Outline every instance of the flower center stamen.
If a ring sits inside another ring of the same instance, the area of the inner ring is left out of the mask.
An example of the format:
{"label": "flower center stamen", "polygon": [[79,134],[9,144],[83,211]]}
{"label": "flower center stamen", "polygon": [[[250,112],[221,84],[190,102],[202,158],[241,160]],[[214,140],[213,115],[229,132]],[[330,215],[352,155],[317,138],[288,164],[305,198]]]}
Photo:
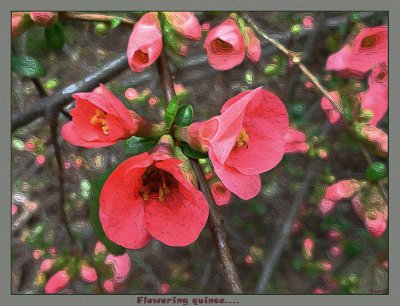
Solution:
{"label": "flower center stamen", "polygon": [[103,111],[99,109],[96,109],[96,112],[94,116],[90,119],[90,123],[93,125],[100,125],[103,133],[104,135],[108,135],[109,133],[109,127],[108,123],[106,119],[106,113]]}
{"label": "flower center stamen", "polygon": [[140,195],[144,201],[148,201],[150,193],[158,193],[158,198],[160,202],[164,202],[165,198],[170,194],[170,188],[167,186],[171,186],[172,182],[172,176],[164,171],[152,168],[148,169],[144,175],[143,174],[142,180],[143,186],[140,192]]}
{"label": "flower center stamen", "polygon": [[236,141],[235,148],[239,148],[245,146],[246,146],[247,149],[247,144],[249,141],[249,135],[247,134],[245,129],[243,128],[240,133]]}

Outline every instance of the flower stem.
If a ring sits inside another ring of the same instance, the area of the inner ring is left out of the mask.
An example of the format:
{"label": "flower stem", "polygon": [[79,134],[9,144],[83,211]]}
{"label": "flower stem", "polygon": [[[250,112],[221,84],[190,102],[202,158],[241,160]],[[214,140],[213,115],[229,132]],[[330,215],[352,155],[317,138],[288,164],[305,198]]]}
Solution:
{"label": "flower stem", "polygon": [[[238,277],[236,268],[233,262],[230,250],[226,240],[226,236],[222,224],[222,219],[217,210],[217,206],[212,195],[198,162],[190,158],[190,160],[200,186],[200,190],[202,191],[209,205],[209,222],[210,228],[222,265],[224,276],[230,286],[232,292],[238,294],[242,293],[242,287]],[[175,94],[173,84],[173,78],[169,68],[167,60],[164,53],[161,54],[157,61],[157,65],[160,78],[166,100],[170,101]]]}
{"label": "flower stem", "polygon": [[108,22],[116,18],[121,18],[121,23],[127,24],[130,25],[134,25],[135,21],[131,19],[123,17],[94,13],[84,13],[66,12],[62,12],[61,14],[60,12],[60,17],[68,19],[72,19],[86,21],[99,21]]}
{"label": "flower stem", "polygon": [[[301,58],[299,54],[288,49],[282,44],[273,38],[260,28],[248,14],[242,13],[241,15],[246,21],[253,29],[257,33],[272,44],[278,49],[291,59],[295,65],[297,65],[304,75],[306,75],[309,79],[320,91],[330,102],[337,112],[339,112],[343,116],[343,110],[341,106],[333,100],[328,91],[318,80],[306,66],[301,62]],[[355,139],[366,161],[370,165],[374,162],[372,157],[370,153],[367,149],[362,143]],[[379,183],[379,187],[382,194],[385,199],[386,203],[388,203],[388,193],[383,183]],[[345,128],[352,134],[349,126],[345,121],[344,124]]]}

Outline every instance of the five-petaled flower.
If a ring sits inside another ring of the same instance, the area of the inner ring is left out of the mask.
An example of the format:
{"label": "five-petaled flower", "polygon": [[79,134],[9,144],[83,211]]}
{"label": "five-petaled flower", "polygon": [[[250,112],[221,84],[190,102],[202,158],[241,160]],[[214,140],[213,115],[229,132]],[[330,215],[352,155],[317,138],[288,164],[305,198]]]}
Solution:
{"label": "five-petaled flower", "polygon": [[71,144],[88,148],[95,148],[109,146],[121,139],[125,139],[134,134],[137,129],[138,124],[130,112],[117,97],[114,96],[104,85],[100,84],[100,87],[96,88],[93,92],[83,93],[77,93],[72,95],[76,101],[76,108],[72,109],[70,113],[74,119],[64,125],[61,131],[63,137]]}
{"label": "five-petaled flower", "polygon": [[194,148],[208,153],[216,174],[227,188],[241,198],[246,200],[252,198],[258,194],[261,188],[260,173],[268,171],[276,166],[281,160],[285,151],[285,136],[289,128],[288,115],[284,104],[277,96],[259,87],[259,88],[243,92],[228,100],[221,109],[222,114],[203,122],[195,123],[187,127],[177,129],[176,136],[181,140],[185,141]]}
{"label": "five-petaled flower", "polygon": [[104,230],[109,239],[127,248],[136,249],[144,247],[152,237],[170,246],[185,246],[195,241],[206,223],[209,210],[208,205],[202,193],[190,182],[186,178],[180,166],[182,161],[175,158],[163,146],[157,146],[150,155],[146,152],[132,157],[121,163],[108,178],[100,194],[100,208],[99,215]]}

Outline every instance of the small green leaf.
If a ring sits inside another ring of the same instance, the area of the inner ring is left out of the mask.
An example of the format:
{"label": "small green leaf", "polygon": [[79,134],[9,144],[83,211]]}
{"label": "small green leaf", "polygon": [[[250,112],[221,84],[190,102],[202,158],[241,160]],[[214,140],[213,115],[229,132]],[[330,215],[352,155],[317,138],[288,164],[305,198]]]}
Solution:
{"label": "small green leaf", "polygon": [[12,70],[13,71],[23,76],[35,78],[38,77],[42,77],[46,74],[46,70],[42,64],[39,61],[32,57],[28,56],[12,56],[11,62],[11,66]]}
{"label": "small green leaf", "polygon": [[112,169],[104,174],[99,176],[93,180],[92,185],[92,191],[91,198],[89,203],[90,217],[90,221],[93,228],[94,232],[97,237],[107,248],[112,254],[116,255],[120,255],[124,253],[125,248],[115,243],[108,239],[101,224],[99,214],[99,207],[100,207],[99,203],[100,193],[102,189],[104,184],[114,169]]}
{"label": "small green leaf", "polygon": [[111,18],[110,24],[110,28],[112,29],[118,27],[120,25],[122,18],[120,17],[116,17],[112,19]]}
{"label": "small green leaf", "polygon": [[50,49],[58,51],[59,50],[61,50],[64,44],[65,40],[63,31],[61,26],[58,22],[52,26],[46,28],[45,33],[47,42]]}
{"label": "small green leaf", "polygon": [[183,153],[187,156],[191,158],[198,159],[203,158],[207,158],[208,156],[207,154],[197,151],[193,149],[187,144],[183,144],[182,149]]}
{"label": "small green leaf", "polygon": [[165,120],[167,128],[169,129],[172,125],[176,116],[178,110],[179,104],[179,98],[178,96],[174,96],[171,100],[166,109],[165,116],[164,120]]}
{"label": "small green leaf", "polygon": [[380,180],[385,178],[388,175],[386,165],[380,162],[375,162],[369,166],[365,172],[365,178],[371,182],[376,182]]}
{"label": "small green leaf", "polygon": [[124,148],[124,152],[128,155],[130,156],[137,155],[150,150],[151,149],[156,145],[157,141],[157,139],[132,136],[131,138],[126,141],[125,140]]}
{"label": "small green leaf", "polygon": [[175,119],[175,123],[179,126],[187,126],[191,124],[192,123],[193,115],[193,109],[191,105],[182,105],[178,110]]}

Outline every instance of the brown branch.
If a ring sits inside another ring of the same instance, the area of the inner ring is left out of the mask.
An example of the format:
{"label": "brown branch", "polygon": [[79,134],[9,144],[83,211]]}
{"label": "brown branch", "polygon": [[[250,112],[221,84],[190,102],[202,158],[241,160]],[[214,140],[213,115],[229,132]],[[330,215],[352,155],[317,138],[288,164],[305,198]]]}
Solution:
{"label": "brown branch", "polygon": [[[200,189],[203,193],[209,205],[209,218],[208,220],[210,228],[221,262],[224,275],[226,280],[230,286],[232,292],[238,294],[242,293],[242,287],[237,274],[237,271],[232,259],[230,250],[228,246],[225,233],[222,224],[223,222],[217,210],[217,206],[212,195],[198,162],[191,159],[191,164],[197,177],[200,187]],[[164,53],[162,53],[157,61],[157,66],[165,97],[169,102],[175,94],[173,86],[173,78],[169,68],[167,60]]]}
{"label": "brown branch", "polygon": [[98,21],[109,22],[114,19],[116,18],[120,18],[122,23],[130,25],[135,25],[135,21],[132,19],[127,18],[123,17],[109,15],[105,14],[91,13],[86,13],[66,12],[61,12],[60,15],[61,18],[70,19],[80,20],[85,21]]}
{"label": "brown branch", "polygon": [[[340,104],[336,103],[330,95],[328,91],[318,80],[312,73],[301,61],[301,55],[288,49],[282,44],[273,38],[260,28],[249,15],[243,13],[242,16],[255,31],[261,36],[267,40],[278,49],[291,59],[294,64],[297,65],[304,75],[306,75],[309,79],[320,91],[330,102],[337,112],[339,112],[343,116],[343,110]],[[370,166],[373,162],[373,159],[370,153],[363,144],[355,139],[357,144],[360,148],[365,159]],[[379,188],[387,203],[388,203],[388,193],[383,183],[379,183]],[[350,131],[348,124],[344,121],[344,125],[348,132]]]}

